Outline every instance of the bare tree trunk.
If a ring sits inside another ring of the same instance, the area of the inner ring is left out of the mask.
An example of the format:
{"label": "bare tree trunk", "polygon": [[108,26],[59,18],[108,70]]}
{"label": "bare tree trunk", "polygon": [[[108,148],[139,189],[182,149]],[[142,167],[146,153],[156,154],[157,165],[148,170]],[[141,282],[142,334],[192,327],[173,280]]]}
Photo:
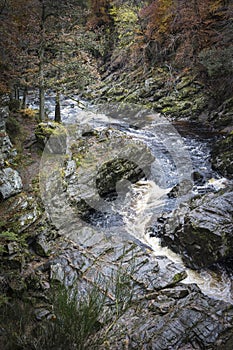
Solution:
{"label": "bare tree trunk", "polygon": [[26,87],[24,87],[23,94],[22,104],[22,108],[25,109],[27,104],[27,96],[28,88]]}
{"label": "bare tree trunk", "polygon": [[60,123],[61,121],[61,115],[60,100],[60,94],[57,90],[56,97],[55,112],[55,122],[56,122]]}
{"label": "bare tree trunk", "polygon": [[41,121],[45,120],[45,90],[43,85],[40,85],[39,92],[39,120]]}
{"label": "bare tree trunk", "polygon": [[19,101],[19,87],[17,85],[14,87],[15,93],[15,100]]}
{"label": "bare tree trunk", "polygon": [[41,34],[40,32],[41,38],[40,48],[39,57],[39,120],[41,121],[45,120],[45,91],[44,70],[44,64],[45,34],[45,22],[46,18],[45,13],[45,5],[43,1],[41,1],[42,6],[41,11],[41,19],[40,28]]}

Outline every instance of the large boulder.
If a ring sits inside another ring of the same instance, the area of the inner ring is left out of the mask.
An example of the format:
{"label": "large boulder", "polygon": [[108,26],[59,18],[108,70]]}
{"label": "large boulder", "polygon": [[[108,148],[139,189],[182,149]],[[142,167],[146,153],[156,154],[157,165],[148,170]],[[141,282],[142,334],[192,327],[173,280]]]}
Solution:
{"label": "large boulder", "polygon": [[233,222],[232,218],[233,214],[233,190],[223,193],[219,192],[216,194],[209,194],[200,199],[193,200],[186,205],[182,204],[179,208],[175,210],[164,226],[162,237],[162,244],[170,247],[176,252],[182,255],[183,259],[187,266],[198,269],[199,268],[211,266],[215,263],[224,261],[233,258]]}
{"label": "large boulder", "polygon": [[51,157],[50,152],[44,152],[41,163],[41,192],[43,200],[49,210],[52,214],[57,223],[63,221],[60,225],[66,224],[69,211],[73,217],[75,212],[75,216],[83,218],[85,221],[89,221],[90,217],[94,219],[108,215],[115,220],[120,219],[118,214],[113,212],[109,204],[109,200],[124,200],[126,194],[128,190],[129,183],[134,183],[143,178],[148,178],[154,158],[147,146],[128,136],[123,132],[112,129],[105,128],[93,132],[85,132],[84,136],[80,139],[73,135],[74,139],[70,136],[69,145],[70,145],[71,159],[66,162],[62,157]]}
{"label": "large boulder", "polygon": [[9,167],[1,170],[0,171],[0,197],[2,197],[2,199],[6,199],[12,196],[21,192],[23,187],[21,178],[18,172]]}

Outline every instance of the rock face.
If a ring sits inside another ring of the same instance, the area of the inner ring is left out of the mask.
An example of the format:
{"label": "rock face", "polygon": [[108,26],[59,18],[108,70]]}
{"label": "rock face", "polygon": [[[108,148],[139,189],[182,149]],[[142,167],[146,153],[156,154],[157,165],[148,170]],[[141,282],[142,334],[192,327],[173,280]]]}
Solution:
{"label": "rock face", "polygon": [[12,196],[21,192],[22,188],[23,187],[21,178],[18,172],[9,167],[1,170],[0,171],[0,194],[3,199],[6,199]]}
{"label": "rock face", "polygon": [[11,157],[12,153],[12,144],[9,137],[6,132],[5,125],[5,119],[6,119],[8,115],[8,111],[6,107],[0,107],[0,166],[1,168],[4,164],[4,161]]}
{"label": "rock face", "polygon": [[233,132],[227,136],[223,139],[217,142],[214,147],[212,153],[212,164],[213,168],[217,170],[223,175],[231,179],[233,179]]}
{"label": "rock face", "polygon": [[233,98],[231,98],[223,102],[223,104],[218,107],[217,110],[213,111],[209,114],[208,121],[211,125],[212,124],[215,129],[219,131],[220,130],[225,133],[230,132],[233,130]]}
{"label": "rock face", "polygon": [[173,81],[171,84],[171,76],[168,69],[160,67],[151,72],[149,72],[145,75],[141,68],[125,75],[120,75],[116,72],[109,75],[105,78],[94,92],[87,91],[83,96],[89,99],[95,99],[99,102],[114,102],[136,103],[145,106],[165,115],[177,118],[186,117],[191,117],[195,119],[200,112],[204,111],[206,106],[206,98],[203,90],[203,85],[193,76],[189,76],[181,74],[175,76]]}
{"label": "rock face", "polygon": [[233,257],[233,223],[232,219],[233,213],[233,190],[224,193],[208,194],[200,199],[192,200],[190,204],[182,205],[176,209],[167,221],[162,234],[162,243],[169,246],[176,252],[182,255],[184,262],[191,268],[197,268],[207,267],[217,262],[224,261]]}
{"label": "rock face", "polygon": [[12,150],[12,144],[8,135],[5,129],[5,120],[7,119],[9,112],[7,107],[0,107],[0,199],[6,199],[12,196],[21,192],[22,188],[22,181],[20,176],[18,172],[9,167],[4,168],[5,161],[15,156],[17,151]]}
{"label": "rock face", "polygon": [[[217,345],[222,345],[224,349],[231,349],[232,344],[231,333],[233,318],[233,308],[226,303],[210,299],[202,294],[196,285],[185,285],[180,283],[186,275],[185,270],[163,257],[153,258],[151,254],[130,241],[122,242],[116,236],[109,239],[97,239],[90,244],[88,248],[67,243],[60,247],[60,256],[50,260],[50,272],[52,277],[60,281],[70,288],[74,288],[82,293],[88,290],[91,285],[96,285],[104,292],[107,287],[107,307],[101,317],[102,322],[99,332],[94,336],[103,341],[97,349],[109,350],[116,349],[146,349],[163,350],[172,349],[176,350],[185,349],[217,349]],[[111,315],[108,321],[104,321],[106,315]]]}

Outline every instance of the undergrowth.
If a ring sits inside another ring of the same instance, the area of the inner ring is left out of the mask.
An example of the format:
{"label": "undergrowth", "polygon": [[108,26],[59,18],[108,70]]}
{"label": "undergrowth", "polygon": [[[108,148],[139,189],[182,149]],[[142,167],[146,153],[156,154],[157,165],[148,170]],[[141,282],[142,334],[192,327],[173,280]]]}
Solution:
{"label": "undergrowth", "polygon": [[122,314],[132,305],[132,301],[134,290],[131,277],[132,268],[129,270],[124,268],[124,264],[120,263],[114,270],[110,282],[102,281],[98,278],[95,282],[88,284],[85,290],[78,285],[74,286],[70,289],[65,288],[63,284],[53,283],[49,293],[50,302],[46,308],[48,312],[42,321],[36,320],[34,307],[28,302],[14,299],[14,302],[7,299],[1,307],[2,318],[0,324],[1,332],[5,339],[4,346],[5,350],[73,350],[97,350],[106,341],[109,332]]}

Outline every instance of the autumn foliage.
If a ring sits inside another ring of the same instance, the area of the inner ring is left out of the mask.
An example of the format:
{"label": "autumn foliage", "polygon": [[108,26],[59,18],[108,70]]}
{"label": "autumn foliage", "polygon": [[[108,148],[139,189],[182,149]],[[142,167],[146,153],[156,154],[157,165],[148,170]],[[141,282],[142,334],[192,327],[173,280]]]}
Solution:
{"label": "autumn foliage", "polygon": [[148,48],[148,56],[149,60],[167,60],[171,59],[176,63],[181,66],[185,65],[189,66],[197,62],[198,55],[202,50],[215,45],[221,46],[224,40],[224,45],[227,45],[226,41],[229,41],[230,31],[230,13],[232,13],[232,6],[231,1],[214,0],[192,0],[188,2],[183,0],[155,0],[141,10],[141,16],[143,17],[145,25],[145,42]]}
{"label": "autumn foliage", "polygon": [[[107,63],[113,71],[119,67],[142,65],[148,68],[158,65],[168,64],[179,70],[192,69],[211,84],[216,80],[225,81],[225,87],[221,89],[226,92],[230,87],[233,70],[230,58],[233,54],[233,27],[232,23],[233,5],[233,0],[148,0],[144,1],[136,0],[65,0],[58,2],[54,0],[10,0],[0,1],[1,38],[0,43],[0,92],[4,93],[14,85],[29,86],[33,83],[38,85],[38,77],[39,65],[43,64],[43,69],[48,86],[67,85],[67,80],[82,80],[84,68],[92,65],[92,59],[99,60],[99,65]],[[47,11],[43,26],[42,11],[43,5]],[[43,45],[43,58],[39,56]]]}

